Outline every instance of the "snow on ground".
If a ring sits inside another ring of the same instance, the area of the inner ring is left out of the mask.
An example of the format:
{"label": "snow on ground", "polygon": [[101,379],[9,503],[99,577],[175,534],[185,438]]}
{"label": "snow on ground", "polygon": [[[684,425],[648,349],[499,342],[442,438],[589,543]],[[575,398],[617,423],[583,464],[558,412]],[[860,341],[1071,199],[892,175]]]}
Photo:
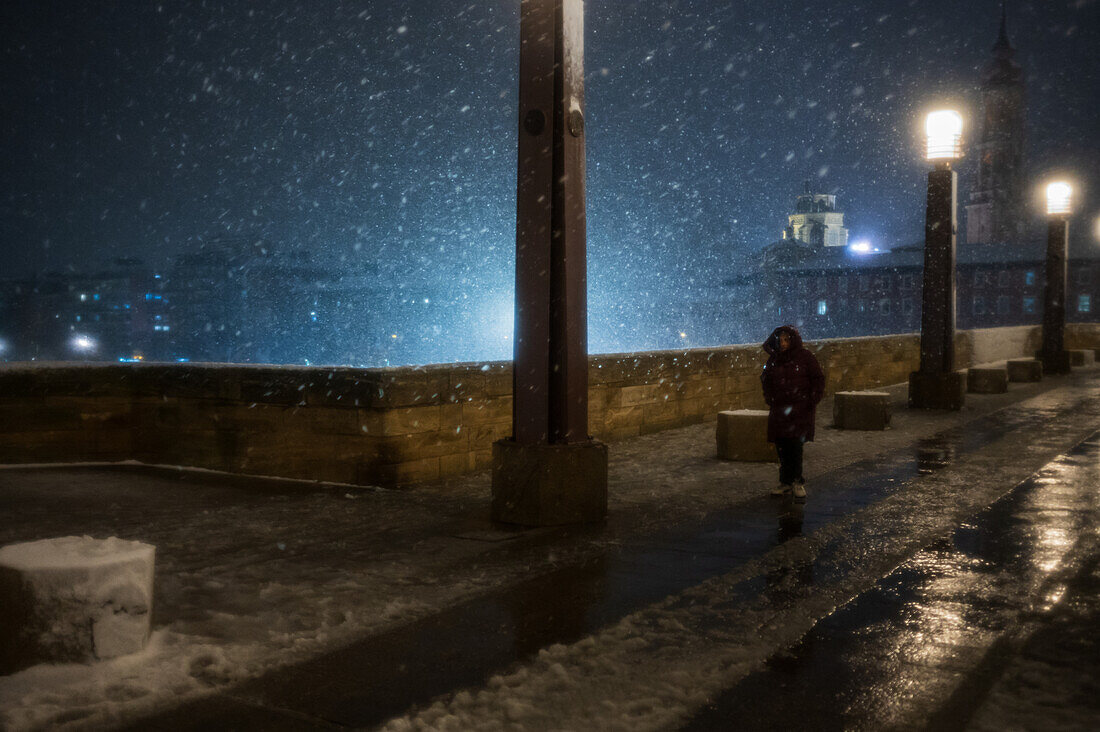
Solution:
{"label": "snow on ground", "polygon": [[[497,543],[455,538],[472,529],[488,530],[488,476],[484,474],[410,491],[351,492],[286,486],[265,493],[227,487],[208,475],[161,476],[94,470],[0,470],[0,509],[17,519],[0,527],[0,544],[78,533],[143,541],[158,547],[153,639],[142,653],[90,666],[37,666],[0,679],[0,726],[16,729],[65,726],[98,727],[160,709],[422,617],[466,599],[598,553],[628,538],[757,498],[775,481],[774,465],[725,463],[714,458],[713,425],[705,424],[615,443],[611,452],[611,518],[604,529],[575,534],[529,532],[533,538]],[[536,677],[549,689],[564,684],[592,690],[579,708],[601,708],[627,720],[654,719],[653,698],[682,711],[697,694],[674,691],[723,683],[770,647],[796,639],[813,616],[801,607],[755,647],[699,646],[685,630],[692,626],[664,607],[626,620],[592,639],[591,654],[582,647],[544,649],[535,667],[517,673]],[[1053,413],[1081,394],[1071,389],[1052,390],[1050,382],[971,400],[961,414],[895,411],[893,430],[853,434],[828,429],[829,403],[819,409],[818,442],[807,449],[807,479],[852,462],[912,444],[921,438],[1025,398]],[[651,663],[608,683],[639,648],[671,670],[654,675]],[[752,628],[772,626],[775,616],[763,607],[746,625],[729,627],[735,637],[753,637]],[[821,612],[847,599],[855,584],[811,598]],[[518,719],[524,715],[524,695],[493,697],[503,711]],[[784,545],[768,562],[788,562],[811,545],[801,539]],[[898,522],[917,516],[917,531],[929,530],[918,506],[906,504]],[[702,593],[722,592],[733,576],[711,582]],[[499,688],[524,687],[523,680],[505,676]],[[694,668],[701,654],[709,654],[703,679]],[[906,545],[904,539],[885,537],[895,553]],[[632,683],[644,694],[626,693]],[[904,388],[889,390],[900,399]]]}
{"label": "snow on ground", "polygon": [[[459,690],[422,709],[392,720],[383,728],[389,731],[427,730],[584,729],[595,725],[608,730],[658,730],[678,727],[708,701],[755,669],[778,650],[795,644],[824,616],[871,587],[910,556],[916,565],[930,560],[918,549],[951,532],[963,518],[991,502],[1014,484],[997,462],[1028,444],[1029,435],[1014,434],[992,454],[985,452],[966,457],[949,471],[932,476],[866,510],[804,538],[792,540],[752,563],[653,605],[569,646],[555,645],[541,651],[537,658],[491,678],[483,688]],[[944,614],[915,629],[946,644],[975,642],[963,637],[969,623],[952,614],[965,611],[960,599],[970,597],[997,609],[984,622],[1013,624],[1018,616],[1029,617],[1048,599],[1046,590],[1078,542],[1089,545],[1079,552],[1095,561],[1098,555],[1093,539],[1099,498],[1091,484],[1096,471],[1062,470],[1068,475],[1042,483],[1017,520],[1033,522],[1022,532],[1036,534],[1038,550],[1028,557],[1025,569],[1011,563],[992,576],[962,555],[951,558],[961,564],[930,580],[929,595],[939,601],[927,610]],[[919,728],[953,689],[950,679],[898,679],[872,686],[872,692],[887,693],[866,711],[869,728]],[[991,728],[1004,729],[1009,718],[990,705]],[[1049,704],[1015,702],[1010,708],[1028,706],[1036,722]],[[1054,682],[1042,690],[1048,699],[1067,699]],[[1077,711],[1061,715],[1079,721],[1081,698],[1075,700]],[[762,577],[765,587],[754,592],[750,581]],[[909,520],[918,510],[925,516],[921,523]],[[1075,678],[1074,690],[1090,685]],[[1094,423],[1100,416],[1099,404],[1091,413]],[[1061,663],[1063,676],[1072,670]],[[970,491],[959,500],[962,486]]]}

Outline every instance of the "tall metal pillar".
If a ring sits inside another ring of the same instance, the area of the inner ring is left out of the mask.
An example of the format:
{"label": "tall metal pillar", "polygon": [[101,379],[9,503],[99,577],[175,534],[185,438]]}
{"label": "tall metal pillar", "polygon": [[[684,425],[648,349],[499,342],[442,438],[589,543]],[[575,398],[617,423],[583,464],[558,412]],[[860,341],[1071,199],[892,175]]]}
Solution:
{"label": "tall metal pillar", "polygon": [[955,369],[956,296],[957,176],[949,162],[940,162],[928,175],[925,233],[925,241],[919,371],[909,374],[909,407],[959,410],[963,404],[966,386],[964,374]]}
{"label": "tall metal pillar", "polygon": [[1053,214],[1048,221],[1048,228],[1041,349],[1040,354],[1044,373],[1061,374],[1070,372],[1070,359],[1064,345],[1064,334],[1066,314],[1068,231],[1068,218]]}
{"label": "tall metal pillar", "polygon": [[585,122],[583,56],[583,0],[521,0],[519,134],[517,189],[516,300],[512,439],[495,442],[493,454],[492,514],[495,520],[526,525],[546,525],[603,520],[607,512],[607,447],[588,436],[585,179]]}
{"label": "tall metal pillar", "polygon": [[928,174],[922,302],[920,371],[930,374],[943,374],[955,371],[956,292],[957,173],[944,164]]}

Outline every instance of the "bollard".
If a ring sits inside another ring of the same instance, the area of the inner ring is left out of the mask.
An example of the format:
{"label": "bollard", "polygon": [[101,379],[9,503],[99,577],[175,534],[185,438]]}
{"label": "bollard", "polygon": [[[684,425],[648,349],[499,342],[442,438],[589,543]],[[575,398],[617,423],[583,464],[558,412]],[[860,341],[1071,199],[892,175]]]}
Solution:
{"label": "bollard", "polygon": [[116,538],[101,539],[71,536],[3,546],[0,550],[0,673],[8,673],[42,662],[84,662],[112,658],[142,650],[149,636],[152,602],[155,546]]}

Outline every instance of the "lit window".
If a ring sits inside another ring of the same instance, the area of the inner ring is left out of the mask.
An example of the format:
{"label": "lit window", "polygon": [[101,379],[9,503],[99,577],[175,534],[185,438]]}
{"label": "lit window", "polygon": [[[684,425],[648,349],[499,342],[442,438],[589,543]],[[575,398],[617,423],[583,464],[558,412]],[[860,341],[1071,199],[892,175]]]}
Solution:
{"label": "lit window", "polygon": [[817,314],[820,316],[826,315],[827,311],[827,302],[824,300],[819,300],[817,303]]}
{"label": "lit window", "polygon": [[87,300],[87,295],[83,293],[81,294],[80,294],[79,298],[81,302],[86,302]]}
{"label": "lit window", "polygon": [[1081,294],[1078,299],[1078,312],[1085,313],[1090,312],[1091,308],[1091,297],[1087,294]]}
{"label": "lit window", "polygon": [[1029,314],[1035,313],[1036,305],[1036,297],[1024,297],[1022,304],[1023,312]]}
{"label": "lit window", "polygon": [[1034,270],[1027,270],[1025,273],[1025,285],[1031,286],[1035,285],[1036,279],[1036,274]]}

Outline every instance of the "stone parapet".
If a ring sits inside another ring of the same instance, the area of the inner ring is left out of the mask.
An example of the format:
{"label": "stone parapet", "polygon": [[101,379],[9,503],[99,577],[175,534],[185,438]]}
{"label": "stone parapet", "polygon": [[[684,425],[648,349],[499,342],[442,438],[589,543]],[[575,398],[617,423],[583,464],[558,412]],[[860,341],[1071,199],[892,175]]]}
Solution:
{"label": "stone parapet", "polygon": [[[0,364],[0,463],[113,462],[126,460],[304,479],[390,486],[411,484],[485,469],[491,466],[493,442],[510,437],[512,412],[512,370],[509,361],[375,369],[323,367],[201,364]],[[686,350],[594,355],[589,359],[589,428],[593,437],[607,441],[713,420],[720,411],[764,408],[759,378],[765,355],[757,344]],[[808,343],[825,371],[828,392],[871,389],[904,381],[919,363],[919,334],[909,334],[814,341]],[[991,360],[989,348],[1006,349],[997,331],[1010,331],[1010,341],[1033,351],[1039,328],[959,332],[955,343],[959,367]],[[1071,324],[1066,327],[1067,348],[1100,348],[1100,324]]]}

